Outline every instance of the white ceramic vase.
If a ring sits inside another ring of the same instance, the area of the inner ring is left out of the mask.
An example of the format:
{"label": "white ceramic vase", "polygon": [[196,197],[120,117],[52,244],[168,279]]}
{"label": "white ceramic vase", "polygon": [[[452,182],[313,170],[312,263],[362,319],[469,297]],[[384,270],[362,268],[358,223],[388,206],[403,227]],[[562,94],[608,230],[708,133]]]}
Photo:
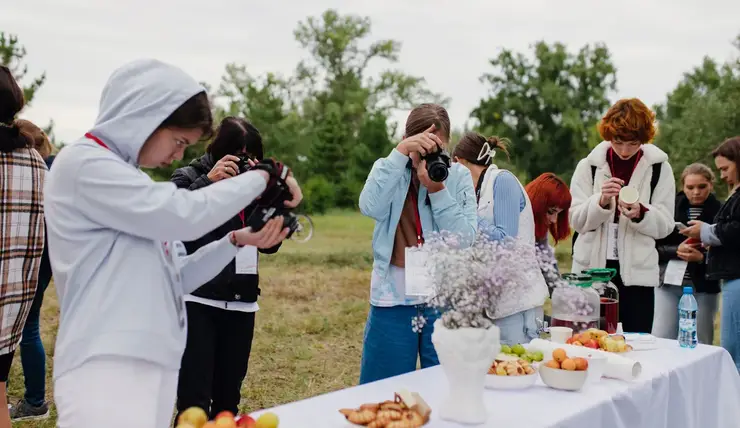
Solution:
{"label": "white ceramic vase", "polygon": [[494,325],[487,329],[473,328],[447,329],[442,323],[440,318],[434,324],[432,340],[440,362],[448,380],[449,388],[449,395],[439,409],[440,418],[450,421],[465,424],[484,424],[487,419],[487,412],[483,400],[485,377],[493,361],[500,351],[500,329]]}

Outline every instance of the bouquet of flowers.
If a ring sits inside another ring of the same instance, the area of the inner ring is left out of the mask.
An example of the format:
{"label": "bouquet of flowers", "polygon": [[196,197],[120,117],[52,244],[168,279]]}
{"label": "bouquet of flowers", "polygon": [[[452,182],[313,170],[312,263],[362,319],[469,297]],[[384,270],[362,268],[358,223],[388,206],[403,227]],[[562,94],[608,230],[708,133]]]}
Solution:
{"label": "bouquet of flowers", "polygon": [[[428,254],[429,272],[432,282],[434,292],[427,304],[440,312],[443,325],[450,330],[467,327],[488,329],[493,323],[492,314],[496,313],[499,306],[516,304],[516,300],[526,293],[526,285],[531,282],[532,269],[538,269],[532,246],[516,239],[508,238],[502,241],[491,240],[485,231],[479,231],[472,246],[463,246],[455,235],[444,232],[436,233],[429,237],[424,246]],[[427,321],[418,316],[412,322],[413,330],[418,331]]]}

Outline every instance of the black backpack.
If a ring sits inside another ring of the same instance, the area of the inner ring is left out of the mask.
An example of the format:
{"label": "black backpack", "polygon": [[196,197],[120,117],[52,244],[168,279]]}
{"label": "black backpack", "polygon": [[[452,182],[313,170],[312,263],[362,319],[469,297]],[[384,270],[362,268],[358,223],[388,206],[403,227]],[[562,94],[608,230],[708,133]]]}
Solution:
{"label": "black backpack", "polygon": [[[649,203],[652,203],[652,197],[659,180],[661,172],[662,167],[662,163],[657,163],[652,165],[653,170],[652,173],[650,185],[650,190]],[[573,257],[574,251],[574,247],[579,233],[574,231],[572,239],[572,250],[571,254]],[[591,165],[592,179],[592,186],[595,179],[597,168],[598,167]]]}

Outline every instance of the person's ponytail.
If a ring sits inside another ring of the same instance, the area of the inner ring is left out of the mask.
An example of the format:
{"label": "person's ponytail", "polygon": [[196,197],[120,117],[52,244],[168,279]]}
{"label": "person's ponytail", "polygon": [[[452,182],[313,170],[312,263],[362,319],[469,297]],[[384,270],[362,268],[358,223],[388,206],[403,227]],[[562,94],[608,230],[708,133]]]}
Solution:
{"label": "person's ponytail", "polygon": [[474,132],[468,132],[460,139],[453,152],[453,156],[479,166],[487,166],[491,164],[496,153],[499,150],[509,156],[508,149],[509,142],[505,139],[496,136],[486,137],[481,134]]}
{"label": "person's ponytail", "polygon": [[21,131],[18,125],[14,122],[9,125],[4,123],[0,123],[0,152],[8,153],[25,147],[33,147],[33,138],[28,134]]}

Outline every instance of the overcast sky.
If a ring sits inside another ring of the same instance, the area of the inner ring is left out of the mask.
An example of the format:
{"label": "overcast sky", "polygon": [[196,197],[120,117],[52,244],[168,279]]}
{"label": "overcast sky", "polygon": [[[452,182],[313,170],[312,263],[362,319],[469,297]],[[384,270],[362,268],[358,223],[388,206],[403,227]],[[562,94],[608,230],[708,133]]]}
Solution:
{"label": "overcast sky", "polygon": [[[740,31],[740,0],[523,0],[515,1],[467,0],[129,0],[0,0],[0,30],[18,35],[28,51],[27,62],[31,76],[47,72],[47,81],[23,116],[44,126],[53,117],[59,139],[69,141],[81,136],[95,120],[100,92],[110,73],[126,61],[151,56],[180,66],[198,79],[216,86],[227,62],[244,63],[255,76],[269,70],[289,75],[298,61],[306,56],[293,39],[293,28],[306,16],[320,14],[328,8],[371,17],[373,25],[372,38],[391,38],[402,42],[400,68],[411,74],[425,77],[431,89],[450,97],[453,126],[463,126],[473,108],[486,91],[477,78],[490,68],[487,61],[502,47],[525,51],[534,40],[561,41],[575,51],[585,43],[606,42],[618,69],[618,97],[639,97],[649,104],[663,100],[683,74],[707,55],[723,61],[735,53],[731,42]],[[404,120],[407,112],[400,112],[397,118]]]}

